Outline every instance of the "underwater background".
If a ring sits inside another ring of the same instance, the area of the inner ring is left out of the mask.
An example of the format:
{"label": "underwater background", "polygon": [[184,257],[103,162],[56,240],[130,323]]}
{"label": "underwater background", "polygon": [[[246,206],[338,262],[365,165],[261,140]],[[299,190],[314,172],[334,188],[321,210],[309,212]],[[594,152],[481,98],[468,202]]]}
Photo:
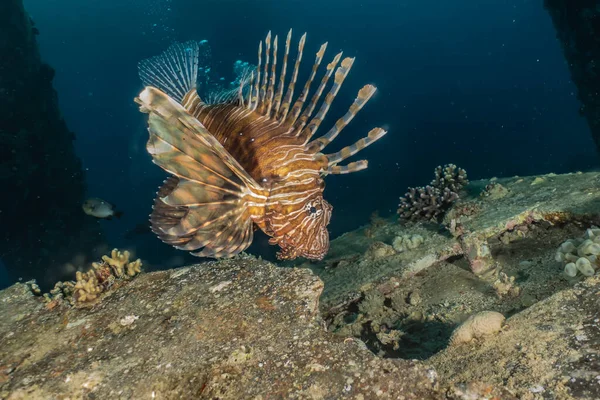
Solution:
{"label": "underwater background", "polygon": [[[147,139],[146,119],[132,99],[143,89],[137,74],[137,62],[162,52],[174,41],[207,40],[212,49],[212,69],[228,80],[232,79],[232,67],[236,59],[255,63],[258,43],[269,30],[282,36],[292,27],[296,36],[307,31],[306,60],[327,40],[330,54],[342,49],[346,55],[357,59],[323,126],[329,126],[345,112],[361,86],[370,82],[379,88],[377,94],[334,143],[338,149],[364,136],[373,126],[382,126],[390,131],[380,142],[360,154],[370,162],[369,169],[356,174],[327,177],[325,197],[334,207],[330,228],[331,239],[367,223],[374,210],[384,216],[393,215],[406,188],[428,182],[435,166],[452,162],[467,170],[471,179],[591,170],[597,166],[597,152],[587,123],[580,113],[581,105],[550,16],[541,1],[509,1],[503,0],[439,2],[430,0],[410,1],[222,1],[160,0],[119,2],[112,0],[26,0],[25,6],[40,33],[37,38],[42,59],[55,69],[54,85],[65,122],[76,137],[75,148],[85,171],[87,197],[99,197],[115,204],[124,213],[123,218],[97,222],[109,246],[131,249],[144,260],[146,269],[174,267],[199,260],[160,242],[152,233],[127,234],[136,226],[147,221],[156,191],[167,175],[152,163],[144,147]],[[267,245],[267,237],[258,233],[248,252],[274,261],[275,247]],[[0,260],[0,281],[5,287],[19,277],[18,268]],[[298,82],[303,82],[312,62],[304,62]]]}

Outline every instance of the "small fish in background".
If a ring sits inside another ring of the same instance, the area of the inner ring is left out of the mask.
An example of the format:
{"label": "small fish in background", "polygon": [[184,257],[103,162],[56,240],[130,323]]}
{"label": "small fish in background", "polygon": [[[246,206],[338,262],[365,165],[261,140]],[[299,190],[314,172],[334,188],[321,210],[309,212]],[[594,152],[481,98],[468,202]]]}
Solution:
{"label": "small fish in background", "polygon": [[104,200],[97,198],[89,198],[83,203],[82,207],[84,212],[88,215],[101,219],[111,220],[113,217],[120,218],[123,213],[116,210],[114,205]]}

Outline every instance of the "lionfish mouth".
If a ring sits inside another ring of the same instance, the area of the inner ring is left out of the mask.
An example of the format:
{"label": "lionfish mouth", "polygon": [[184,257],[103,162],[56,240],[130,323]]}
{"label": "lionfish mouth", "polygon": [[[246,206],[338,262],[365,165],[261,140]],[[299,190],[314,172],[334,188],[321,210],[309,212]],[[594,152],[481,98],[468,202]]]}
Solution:
{"label": "lionfish mouth", "polygon": [[277,241],[278,246],[279,245],[281,250],[277,254],[277,258],[280,260],[287,260],[294,259],[298,257],[302,257],[314,261],[319,261],[323,259],[329,250],[329,237],[327,229],[322,229],[314,240],[307,242],[303,242],[302,240],[298,240],[298,237],[292,238],[286,235]]}

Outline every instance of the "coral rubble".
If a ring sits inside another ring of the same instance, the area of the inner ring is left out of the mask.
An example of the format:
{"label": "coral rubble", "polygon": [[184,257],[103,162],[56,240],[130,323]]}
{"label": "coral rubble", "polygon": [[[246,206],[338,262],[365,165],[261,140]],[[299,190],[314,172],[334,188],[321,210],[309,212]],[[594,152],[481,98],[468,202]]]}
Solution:
{"label": "coral rubble", "polygon": [[75,136],[67,127],[59,111],[57,95],[52,85],[54,70],[41,61],[36,41],[37,30],[23,7],[22,0],[7,0],[0,3],[0,183],[3,193],[11,194],[0,198],[0,255],[9,272],[13,273],[14,277],[52,279],[54,276],[40,276],[41,271],[45,271],[51,275],[71,257],[74,249],[87,254],[100,239],[98,227],[86,218],[80,210],[85,190],[83,167],[74,150],[73,141]]}

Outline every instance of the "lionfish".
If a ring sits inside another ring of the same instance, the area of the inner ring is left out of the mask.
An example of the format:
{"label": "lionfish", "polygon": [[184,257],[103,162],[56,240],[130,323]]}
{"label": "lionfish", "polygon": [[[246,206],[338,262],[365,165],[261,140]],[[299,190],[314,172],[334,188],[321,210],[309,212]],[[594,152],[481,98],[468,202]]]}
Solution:
{"label": "lionfish", "polygon": [[[309,77],[299,95],[293,100],[306,37],[301,36],[293,69],[286,85],[286,78],[292,31],[286,37],[281,69],[276,71],[278,60],[278,38],[269,32],[264,42],[265,53],[263,65],[263,41],[258,46],[258,65],[230,96],[223,96],[215,102],[203,101],[197,91],[199,44],[192,42],[172,45],[162,54],[141,62],[138,68],[145,87],[136,99],[141,111],[149,114],[149,139],[146,147],[154,162],[171,175],[159,189],[150,219],[153,232],[164,242],[182,250],[197,251],[193,255],[205,257],[230,257],[244,250],[252,243],[255,226],[271,237],[268,243],[280,245],[279,259],[302,257],[314,260],[322,260],[329,248],[329,235],[327,229],[333,208],[323,197],[325,175],[350,173],[367,168],[367,160],[362,160],[342,165],[338,164],[382,137],[387,132],[380,128],[373,128],[367,136],[335,153],[323,154],[322,150],[335,139],[373,95],[377,89],[372,85],[364,86],[348,110],[327,133],[318,138],[313,138],[351,68],[355,58],[342,58],[340,51],[326,67],[323,76],[311,99],[307,102],[309,91],[325,53],[327,42],[320,47]],[[333,82],[315,115],[315,110],[333,74]]]}

